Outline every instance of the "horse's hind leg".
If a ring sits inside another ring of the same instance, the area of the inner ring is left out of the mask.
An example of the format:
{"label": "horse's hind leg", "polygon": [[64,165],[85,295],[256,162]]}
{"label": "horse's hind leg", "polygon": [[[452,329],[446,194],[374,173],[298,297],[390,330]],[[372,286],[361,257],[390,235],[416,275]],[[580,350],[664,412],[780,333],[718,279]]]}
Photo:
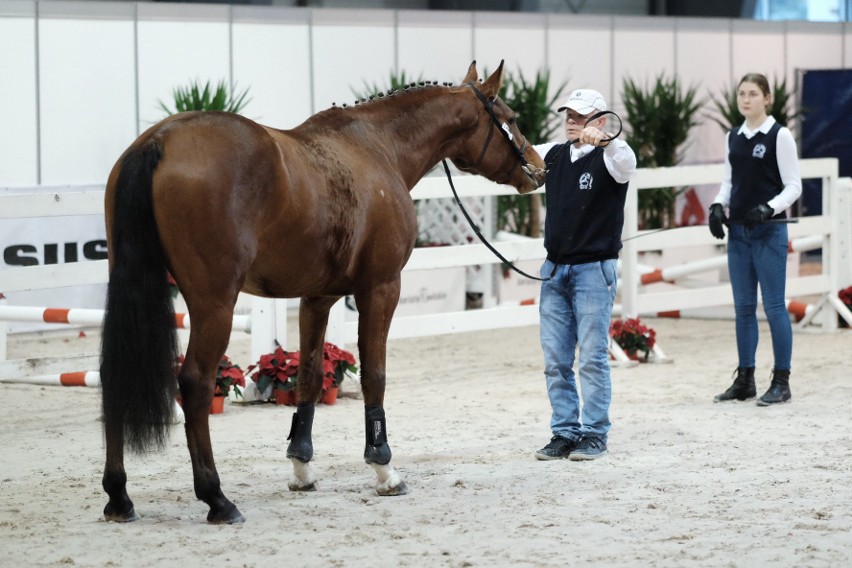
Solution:
{"label": "horse's hind leg", "polygon": [[319,397],[322,386],[322,368],[323,346],[329,311],[339,297],[307,297],[301,299],[299,314],[300,342],[300,361],[297,388],[297,409],[292,421],[287,455],[294,467],[294,476],[288,484],[290,491],[312,491],[316,489],[316,478],[309,463],[313,457],[312,434],[315,402]]}
{"label": "horse's hind leg", "polygon": [[107,429],[105,433],[106,440],[106,464],[102,482],[102,486],[108,495],[109,499],[104,511],[104,516],[107,521],[126,522],[134,521],[138,519],[134,506],[126,491],[127,478],[124,466],[124,432]]}
{"label": "horse's hind leg", "polygon": [[387,433],[383,401],[386,383],[386,348],[388,333],[392,317],[398,301],[400,290],[400,279],[372,287],[368,290],[356,290],[355,298],[359,311],[359,338],[358,343],[361,362],[361,383],[365,405],[365,420],[366,442],[364,455],[366,463],[372,466],[378,475],[376,490],[379,495],[386,496],[403,495],[409,492],[403,479],[390,464],[392,454],[387,439]]}
{"label": "horse's hind leg", "polygon": [[186,437],[192,463],[195,495],[210,506],[207,520],[214,524],[244,522],[244,518],[235,505],[226,498],[220,489],[220,481],[214,461],[209,429],[209,409],[215,389],[215,376],[219,362],[227,346],[232,325],[233,309],[214,307],[216,303],[209,303],[207,307],[191,314],[191,332],[186,357],[178,377],[185,417]]}

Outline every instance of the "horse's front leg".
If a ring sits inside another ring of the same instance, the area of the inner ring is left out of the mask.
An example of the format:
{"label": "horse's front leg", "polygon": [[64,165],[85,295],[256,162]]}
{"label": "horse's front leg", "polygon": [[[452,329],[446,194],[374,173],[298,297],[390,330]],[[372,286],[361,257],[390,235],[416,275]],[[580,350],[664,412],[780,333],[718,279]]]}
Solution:
{"label": "horse's front leg", "polygon": [[329,311],[339,297],[307,297],[301,299],[299,315],[300,343],[300,361],[297,388],[297,409],[293,416],[288,441],[287,456],[293,465],[295,475],[288,483],[288,488],[292,491],[314,491],[317,487],[316,477],[309,463],[313,457],[312,432],[315,404],[322,390],[322,367],[323,347]]}
{"label": "horse's front leg", "polygon": [[383,403],[386,381],[386,348],[388,333],[392,317],[398,301],[400,290],[400,279],[380,285],[360,293],[356,291],[355,297],[359,312],[359,336],[358,343],[361,362],[361,383],[365,406],[365,425],[366,441],[364,455],[365,461],[374,468],[377,474],[376,490],[379,495],[386,496],[403,495],[409,492],[403,479],[390,464],[392,454],[388,441],[385,414]]}

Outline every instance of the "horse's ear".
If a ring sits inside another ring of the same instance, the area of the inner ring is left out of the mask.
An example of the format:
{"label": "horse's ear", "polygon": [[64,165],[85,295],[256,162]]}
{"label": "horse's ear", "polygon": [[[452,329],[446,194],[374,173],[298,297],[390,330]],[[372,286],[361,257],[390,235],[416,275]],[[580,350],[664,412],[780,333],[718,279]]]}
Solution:
{"label": "horse's ear", "polygon": [[502,83],[502,77],[504,61],[501,60],[500,64],[496,70],[492,73],[482,85],[481,90],[484,95],[491,100],[494,100],[499,94]]}
{"label": "horse's ear", "polygon": [[462,81],[462,84],[473,83],[475,84],[478,80],[478,74],[476,70],[476,61],[474,60],[470,65],[468,70],[465,76]]}

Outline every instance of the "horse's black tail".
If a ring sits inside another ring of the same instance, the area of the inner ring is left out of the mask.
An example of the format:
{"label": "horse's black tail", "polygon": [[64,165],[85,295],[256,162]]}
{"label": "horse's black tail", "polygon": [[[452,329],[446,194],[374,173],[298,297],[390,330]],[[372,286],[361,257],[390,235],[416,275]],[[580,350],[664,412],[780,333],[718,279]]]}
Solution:
{"label": "horse's black tail", "polygon": [[114,192],[114,205],[109,253],[112,258],[102,335],[100,376],[101,380],[104,427],[107,433],[123,433],[126,447],[138,453],[153,447],[163,448],[172,418],[176,386],[175,368],[179,352],[173,304],[169,292],[165,259],[154,216],[152,188],[153,173],[162,156],[162,146],[157,140],[150,141],[128,151],[122,160]]}

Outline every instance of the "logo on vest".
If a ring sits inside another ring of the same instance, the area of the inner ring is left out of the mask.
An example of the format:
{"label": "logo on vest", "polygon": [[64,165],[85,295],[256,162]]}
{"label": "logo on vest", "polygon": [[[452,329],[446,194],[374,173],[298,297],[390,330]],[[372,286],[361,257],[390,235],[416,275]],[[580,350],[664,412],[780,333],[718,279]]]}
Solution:
{"label": "logo on vest", "polygon": [[761,159],[763,158],[766,152],[766,146],[763,144],[758,144],[754,147],[752,156]]}
{"label": "logo on vest", "polygon": [[579,190],[591,190],[593,183],[593,177],[591,173],[586,172],[581,175],[579,181]]}

